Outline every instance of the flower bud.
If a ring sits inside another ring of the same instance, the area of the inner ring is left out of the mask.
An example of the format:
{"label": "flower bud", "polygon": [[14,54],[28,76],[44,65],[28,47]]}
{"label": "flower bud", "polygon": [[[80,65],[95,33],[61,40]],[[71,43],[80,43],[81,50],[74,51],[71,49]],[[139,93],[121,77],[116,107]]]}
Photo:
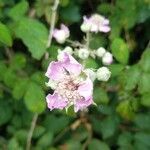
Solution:
{"label": "flower bud", "polygon": [[82,48],[78,50],[78,57],[82,59],[87,59],[88,58],[90,53],[88,49],[84,48]]}
{"label": "flower bud", "polygon": [[81,30],[81,31],[85,32],[85,33],[90,31],[91,27],[91,25],[87,23],[84,23],[80,26]]}
{"label": "flower bud", "polygon": [[66,38],[65,32],[62,30],[58,30],[60,31],[57,31],[56,35],[55,33],[55,38],[57,42],[61,44],[65,42]]}
{"label": "flower bud", "polygon": [[102,63],[105,65],[110,65],[113,61],[113,57],[111,53],[110,52],[106,52],[102,58]]}
{"label": "flower bud", "polygon": [[84,71],[89,77],[93,82],[96,78],[96,74],[93,70],[89,69],[85,69]]}
{"label": "flower bud", "polygon": [[98,69],[96,75],[98,80],[103,81],[108,81],[109,77],[110,79],[111,73],[107,67],[102,67]]}
{"label": "flower bud", "polygon": [[46,85],[47,86],[54,90],[55,90],[57,86],[56,82],[50,79],[49,79],[48,83],[45,83]]}
{"label": "flower bud", "polygon": [[65,49],[63,51],[71,55],[73,54],[73,49],[69,46],[65,47]]}
{"label": "flower bud", "polygon": [[102,57],[103,57],[106,52],[105,48],[101,47],[96,50],[96,55],[101,58]]}

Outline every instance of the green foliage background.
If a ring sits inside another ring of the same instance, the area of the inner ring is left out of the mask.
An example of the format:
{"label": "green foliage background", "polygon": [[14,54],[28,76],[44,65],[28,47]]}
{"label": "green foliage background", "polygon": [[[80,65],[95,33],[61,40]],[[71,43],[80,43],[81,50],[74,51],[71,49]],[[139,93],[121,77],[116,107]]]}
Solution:
{"label": "green foliage background", "polygon": [[[91,106],[87,113],[74,114],[70,111],[67,115],[65,112],[55,110],[51,112],[46,108],[45,95],[50,91],[45,85],[46,79],[44,75],[49,62],[56,59],[57,48],[63,47],[53,41],[51,48],[46,48],[49,26],[51,19],[51,7],[53,4],[53,0],[37,0],[33,1],[17,0],[0,0],[0,150],[24,150],[26,146],[26,142],[33,117],[38,114],[38,117],[32,139],[31,150],[78,150],[87,148],[89,150],[150,150],[150,49],[149,45],[150,33],[150,0],[60,0],[60,3],[57,16],[57,22],[58,26],[62,22],[68,25],[71,30],[71,39],[81,40],[84,35],[79,30],[83,15],[89,15],[93,13],[99,13],[110,19],[111,31],[109,34],[93,34],[90,44],[91,48],[95,49],[103,46],[113,53],[114,58],[114,62],[110,67],[113,75],[108,83],[95,82],[94,95],[94,100],[99,106]],[[95,61],[89,59],[85,65],[97,68],[101,66],[99,59]],[[50,57],[47,61],[45,58],[45,52],[48,52]]]}

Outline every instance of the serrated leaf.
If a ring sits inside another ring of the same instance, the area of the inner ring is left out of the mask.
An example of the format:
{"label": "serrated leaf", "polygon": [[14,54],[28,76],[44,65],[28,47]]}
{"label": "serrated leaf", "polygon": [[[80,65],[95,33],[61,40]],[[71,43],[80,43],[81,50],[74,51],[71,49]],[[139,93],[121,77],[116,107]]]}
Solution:
{"label": "serrated leaf", "polygon": [[9,16],[10,17],[14,20],[16,21],[20,19],[24,16],[27,11],[29,7],[29,5],[27,1],[22,1],[18,3],[12,8],[11,8],[8,14]]}
{"label": "serrated leaf", "polygon": [[22,39],[24,43],[28,48],[28,49],[31,53],[33,58],[40,59],[44,54],[46,50],[46,48],[48,37],[48,32],[45,26],[40,22],[36,20],[28,18],[22,18],[19,23],[17,28],[15,30],[16,36],[21,39]]}
{"label": "serrated leaf", "polygon": [[129,50],[127,44],[122,40],[124,39],[119,38],[115,38],[117,39],[114,39],[111,45],[111,48],[113,55],[116,59],[118,61],[121,63],[126,65],[128,62],[129,54]]}
{"label": "serrated leaf", "polygon": [[46,106],[45,98],[45,94],[42,88],[37,84],[33,82],[30,82],[30,83],[24,97],[24,101],[26,106],[30,111],[38,113],[42,113],[45,110]]}
{"label": "serrated leaf", "polygon": [[6,45],[8,46],[12,46],[12,39],[11,34],[7,26],[0,22],[0,42],[1,42]]}

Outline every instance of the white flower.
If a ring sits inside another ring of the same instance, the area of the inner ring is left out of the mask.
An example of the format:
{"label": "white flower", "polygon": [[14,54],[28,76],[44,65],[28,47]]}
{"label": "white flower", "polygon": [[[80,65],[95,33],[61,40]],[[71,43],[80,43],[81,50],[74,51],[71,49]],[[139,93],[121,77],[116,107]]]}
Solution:
{"label": "white flower", "polygon": [[105,65],[110,65],[113,61],[113,57],[111,53],[110,52],[106,52],[102,58],[102,63]]}
{"label": "white flower", "polygon": [[65,42],[65,40],[69,37],[70,33],[68,27],[63,24],[61,24],[60,29],[55,29],[53,32],[53,36],[56,40],[57,42],[61,44]]}
{"label": "white flower", "polygon": [[102,57],[103,57],[106,52],[105,48],[101,47],[96,50],[96,55],[101,58]]}
{"label": "white flower", "polygon": [[84,71],[89,77],[93,82],[96,78],[96,74],[93,70],[89,69],[85,69]]}
{"label": "white flower", "polygon": [[88,49],[84,48],[80,48],[78,51],[78,57],[82,59],[87,59],[88,58],[90,53]]}
{"label": "white flower", "polygon": [[109,77],[110,79],[111,73],[107,67],[102,67],[98,69],[96,75],[98,80],[103,81],[108,81]]}

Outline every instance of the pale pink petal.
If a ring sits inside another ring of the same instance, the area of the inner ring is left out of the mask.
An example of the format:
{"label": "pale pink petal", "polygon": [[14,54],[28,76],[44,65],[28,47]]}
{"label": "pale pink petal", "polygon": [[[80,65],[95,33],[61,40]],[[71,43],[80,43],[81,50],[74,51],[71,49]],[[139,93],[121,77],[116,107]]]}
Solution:
{"label": "pale pink petal", "polygon": [[105,32],[105,33],[110,31],[110,27],[108,26],[100,26],[99,29],[99,31],[104,32]]}
{"label": "pale pink petal", "polygon": [[82,82],[78,88],[78,90],[79,94],[85,98],[85,100],[89,99],[89,97],[91,97],[93,93],[93,82],[89,79],[91,78],[87,78],[86,80]]}
{"label": "pale pink petal", "polygon": [[64,53],[63,66],[70,74],[79,75],[80,74],[82,69],[82,65],[77,62],[71,55],[65,52]]}
{"label": "pale pink petal", "polygon": [[68,38],[70,34],[68,27],[63,24],[62,23],[60,27],[62,31],[63,30],[65,32],[66,38]]}
{"label": "pale pink petal", "polygon": [[46,98],[46,99],[48,107],[50,110],[57,109],[62,109],[67,106],[67,101],[63,99],[56,93],[52,94],[54,95],[48,94]]}
{"label": "pale pink petal", "polygon": [[63,77],[64,73],[64,69],[61,62],[51,62],[48,67],[47,72],[45,74],[47,77],[52,79],[53,80],[59,80],[63,78],[64,76]]}
{"label": "pale pink petal", "polygon": [[74,107],[74,111],[77,112],[77,111],[82,110],[89,106],[89,105],[93,104],[93,102],[92,97],[89,97],[89,99],[85,100],[84,99],[78,100],[75,102]]}

